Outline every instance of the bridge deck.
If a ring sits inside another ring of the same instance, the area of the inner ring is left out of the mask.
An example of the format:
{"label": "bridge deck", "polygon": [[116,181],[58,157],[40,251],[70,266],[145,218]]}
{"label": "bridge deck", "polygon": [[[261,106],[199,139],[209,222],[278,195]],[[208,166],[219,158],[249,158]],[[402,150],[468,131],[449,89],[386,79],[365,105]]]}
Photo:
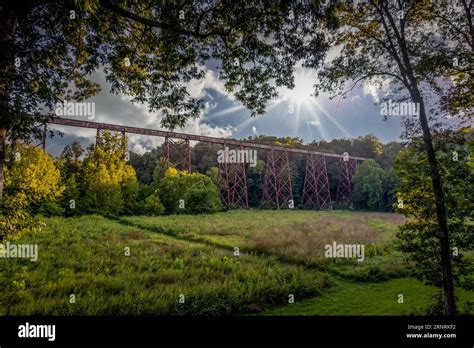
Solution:
{"label": "bridge deck", "polygon": [[[286,151],[292,153],[306,154],[338,158],[343,158],[343,155],[289,147],[288,146],[276,145],[262,144],[246,141],[227,139],[182,133],[151,129],[127,126],[104,123],[93,122],[66,118],[56,118],[48,123],[52,124],[86,128],[109,130],[127,133],[139,134],[153,136],[166,137],[180,139],[186,139],[194,141],[205,142],[224,145],[230,145],[267,150],[272,150]],[[350,159],[359,160],[366,160],[369,158],[349,156]]]}

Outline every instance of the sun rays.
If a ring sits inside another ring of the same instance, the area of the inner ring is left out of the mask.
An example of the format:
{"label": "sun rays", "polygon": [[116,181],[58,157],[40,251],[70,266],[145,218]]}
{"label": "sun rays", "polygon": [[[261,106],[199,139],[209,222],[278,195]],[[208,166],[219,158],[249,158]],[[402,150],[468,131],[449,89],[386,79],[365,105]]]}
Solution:
{"label": "sun rays", "polygon": [[[246,132],[258,123],[262,134],[265,134],[265,129],[262,130],[261,117],[265,117],[269,123],[277,123],[281,125],[281,128],[286,130],[288,136],[292,136],[304,138],[308,138],[312,140],[329,139],[329,137],[350,137],[350,134],[333,115],[330,114],[322,104],[321,98],[314,95],[315,86],[317,82],[313,71],[308,69],[299,68],[295,70],[294,88],[290,89],[283,87],[278,88],[278,96],[268,102],[265,115],[257,117],[247,117],[239,123],[232,126],[238,133],[242,132]],[[224,117],[231,117],[240,113],[246,108],[241,104],[234,105],[209,115],[209,119],[213,120]],[[338,133],[334,136],[334,130]],[[327,131],[331,128],[331,132]]]}

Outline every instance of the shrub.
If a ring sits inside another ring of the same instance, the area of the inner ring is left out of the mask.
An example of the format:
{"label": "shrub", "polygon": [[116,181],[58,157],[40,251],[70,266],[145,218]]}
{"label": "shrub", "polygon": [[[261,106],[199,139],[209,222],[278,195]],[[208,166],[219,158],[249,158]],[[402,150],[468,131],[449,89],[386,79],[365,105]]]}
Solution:
{"label": "shrub", "polygon": [[184,171],[180,171],[171,167],[166,170],[164,177],[160,181],[159,186],[160,198],[168,214],[179,213],[188,213],[192,214],[207,213],[213,213],[219,211],[222,207],[217,187],[208,176],[198,173],[194,173],[190,174]]}
{"label": "shrub", "polygon": [[188,189],[185,195],[185,202],[187,203],[186,210],[187,213],[196,214],[200,214],[204,213],[208,214],[217,212],[221,209],[221,205],[219,196],[217,192],[217,188],[214,189],[212,186],[207,188],[205,187],[192,187]]}
{"label": "shrub", "polygon": [[156,191],[150,195],[145,199],[144,210],[145,214],[155,216],[164,214],[165,208],[161,202],[158,191]]}

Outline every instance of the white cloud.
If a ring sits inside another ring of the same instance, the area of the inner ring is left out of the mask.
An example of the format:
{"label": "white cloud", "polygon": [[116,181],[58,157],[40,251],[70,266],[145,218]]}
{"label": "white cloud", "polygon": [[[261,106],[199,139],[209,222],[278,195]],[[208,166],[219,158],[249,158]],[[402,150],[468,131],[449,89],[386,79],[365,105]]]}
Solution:
{"label": "white cloud", "polygon": [[252,134],[254,135],[258,135],[258,134],[257,130],[255,126],[252,126]]}
{"label": "white cloud", "polygon": [[367,82],[363,84],[363,90],[364,94],[369,95],[373,98],[372,99],[375,103],[379,103],[380,102],[379,93],[380,90],[376,85],[369,82]]}
{"label": "white cloud", "polygon": [[199,80],[194,79],[187,83],[186,88],[191,97],[196,98],[202,98],[209,95],[206,91],[207,89],[211,89],[216,91],[231,100],[235,100],[235,97],[228,92],[225,87],[223,81],[219,80],[216,73],[213,71],[201,66],[198,67],[206,71],[204,78]]}
{"label": "white cloud", "polygon": [[208,136],[220,138],[227,138],[231,137],[233,133],[233,129],[230,127],[222,127],[212,126],[204,122],[203,121],[204,117],[209,111],[213,106],[207,103],[205,105],[205,109],[201,111],[200,117],[193,119],[188,120],[187,124],[183,127],[182,127],[177,131],[192,134]]}
{"label": "white cloud", "polygon": [[314,121],[309,121],[306,123],[310,126],[317,127],[320,125],[320,122],[316,120],[312,120]]}
{"label": "white cloud", "polygon": [[370,80],[364,81],[363,86],[363,93],[371,96],[374,103],[380,103],[380,97],[388,93],[389,93],[392,80],[388,78],[375,78],[375,77]]}

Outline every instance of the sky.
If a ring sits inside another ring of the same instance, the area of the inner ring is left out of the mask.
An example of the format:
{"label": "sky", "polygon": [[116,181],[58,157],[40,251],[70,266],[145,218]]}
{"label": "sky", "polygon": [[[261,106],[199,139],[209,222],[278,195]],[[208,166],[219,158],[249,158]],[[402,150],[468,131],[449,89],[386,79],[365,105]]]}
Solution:
{"label": "sky", "polygon": [[[374,133],[383,143],[399,140],[402,130],[401,119],[397,117],[389,117],[386,121],[380,113],[377,90],[369,85],[354,88],[348,98],[344,99],[337,97],[331,100],[327,95],[312,96],[313,91],[312,87],[316,82],[314,71],[298,66],[295,71],[295,89],[278,88],[279,96],[267,104],[266,114],[251,118],[250,111],[225,90],[223,82],[219,80],[217,72],[209,68],[204,79],[191,81],[186,87],[191,96],[202,98],[205,103],[205,108],[198,119],[189,120],[185,127],[174,130],[178,132],[226,138],[242,139],[252,135],[268,135],[280,137],[300,137],[306,144],[313,141],[355,137]],[[160,125],[161,116],[159,112],[150,113],[146,105],[140,104],[132,104],[128,96],[112,94],[103,72],[99,70],[90,78],[102,86],[101,92],[87,101],[95,103],[95,118],[91,121],[146,128],[163,129]],[[63,137],[56,137],[47,140],[47,151],[54,155],[59,155],[66,144],[79,140],[84,147],[93,142],[96,133],[95,129],[86,129],[58,126],[50,127],[64,133]],[[142,154],[161,144],[165,140],[162,138],[128,134],[129,150]],[[78,119],[87,120],[84,116]]]}

